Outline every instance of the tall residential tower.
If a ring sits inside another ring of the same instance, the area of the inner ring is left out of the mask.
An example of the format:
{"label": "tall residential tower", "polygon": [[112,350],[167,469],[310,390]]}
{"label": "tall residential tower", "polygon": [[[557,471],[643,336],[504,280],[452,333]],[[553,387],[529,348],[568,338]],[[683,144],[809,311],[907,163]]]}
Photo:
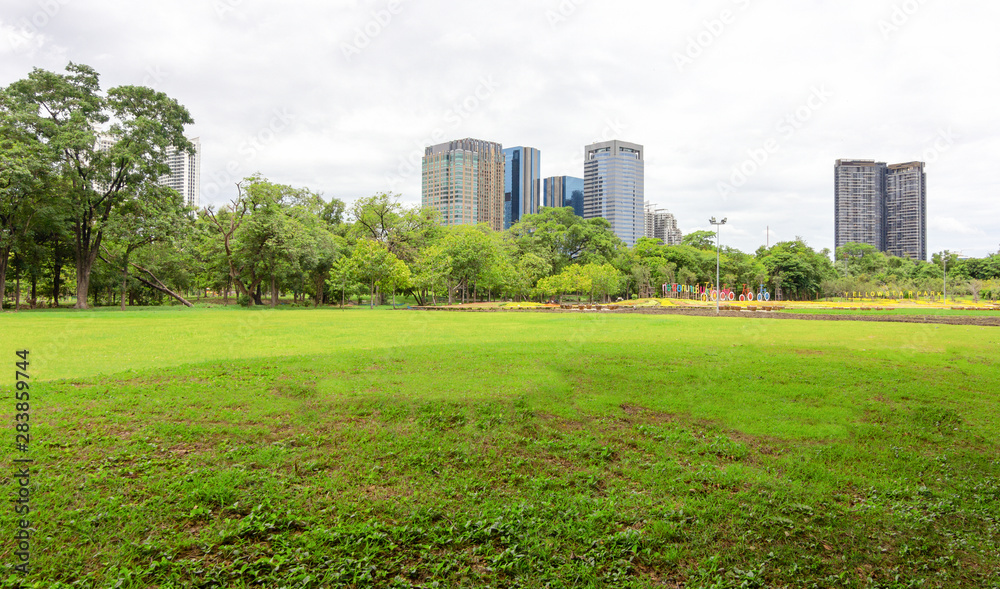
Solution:
{"label": "tall residential tower", "polygon": [[171,147],[167,149],[167,162],[171,170],[169,174],[160,179],[160,184],[174,189],[182,196],[185,204],[196,208],[200,207],[200,182],[201,160],[200,138],[195,137],[188,140],[194,145],[194,154]]}
{"label": "tall residential tower", "polygon": [[584,174],[584,218],[602,217],[610,222],[612,231],[631,248],[645,233],[644,192],[644,166],[643,149],[642,145],[616,140],[590,144],[585,147]]}
{"label": "tall residential tower", "polygon": [[504,167],[504,156],[501,143],[465,138],[427,147],[422,162],[422,207],[439,211],[444,226],[485,223],[498,232],[503,229]]}
{"label": "tall residential tower", "polygon": [[887,165],[886,182],[886,252],[894,256],[920,260],[927,260],[926,191],[926,176],[922,162]]}
{"label": "tall residential tower", "polygon": [[926,261],[926,177],[922,161],[890,165],[872,160],[837,160],[835,167],[835,248],[850,242],[865,243],[892,255]]}

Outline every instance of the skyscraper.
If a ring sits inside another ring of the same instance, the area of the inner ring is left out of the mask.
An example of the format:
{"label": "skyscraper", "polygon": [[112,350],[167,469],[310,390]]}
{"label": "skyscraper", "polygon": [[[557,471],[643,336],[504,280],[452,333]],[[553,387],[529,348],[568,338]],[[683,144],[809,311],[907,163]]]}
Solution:
{"label": "skyscraper", "polygon": [[200,175],[201,161],[200,138],[189,139],[195,148],[193,154],[170,147],[167,151],[167,162],[171,170],[170,174],[160,178],[160,184],[174,189],[182,196],[185,204],[196,208],[200,207]]}
{"label": "skyscraper", "polygon": [[886,176],[886,252],[894,256],[920,260],[927,260],[926,243],[926,176],[923,162],[909,162],[909,163],[889,165]]}
{"label": "skyscraper", "polygon": [[544,179],[544,195],[543,206],[560,208],[565,207],[572,207],[576,216],[584,217],[584,182],[582,178],[567,176],[553,176]]}
{"label": "skyscraper", "polygon": [[440,212],[442,224],[446,226],[465,224],[485,223],[498,232],[503,229],[504,159],[502,144],[467,138],[427,147],[422,162],[422,206]]}
{"label": "skyscraper", "polygon": [[504,196],[503,229],[507,229],[512,225],[518,222],[523,215],[538,213],[541,195],[540,176],[540,152],[537,148],[523,147],[504,148]]}
{"label": "skyscraper", "polygon": [[682,242],[683,235],[678,227],[676,219],[673,214],[663,209],[657,209],[651,204],[647,204],[645,210],[645,237],[660,239],[664,245],[678,245]]}
{"label": "skyscraper", "polygon": [[926,177],[922,161],[888,165],[872,160],[837,160],[835,167],[835,247],[839,248],[849,242],[865,243],[892,255],[926,261]]}
{"label": "skyscraper", "polygon": [[847,242],[865,243],[884,251],[885,187],[886,164],[869,160],[837,160],[835,168],[835,247],[839,248]]}
{"label": "skyscraper", "polygon": [[616,140],[590,144],[585,147],[584,176],[584,218],[603,217],[609,221],[613,232],[631,248],[645,232],[644,195],[644,170],[643,147],[637,144]]}

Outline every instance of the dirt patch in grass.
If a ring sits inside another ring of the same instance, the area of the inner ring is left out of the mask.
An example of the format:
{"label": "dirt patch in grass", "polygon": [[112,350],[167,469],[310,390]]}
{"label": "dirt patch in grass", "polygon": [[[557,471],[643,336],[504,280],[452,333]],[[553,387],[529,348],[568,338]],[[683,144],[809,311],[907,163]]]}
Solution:
{"label": "dirt patch in grass", "polygon": [[[620,406],[624,413],[631,418],[641,421],[644,423],[659,424],[668,423],[676,421],[676,415],[669,413],[645,408],[638,405],[625,403]],[[628,423],[632,423],[632,419],[627,419]]]}

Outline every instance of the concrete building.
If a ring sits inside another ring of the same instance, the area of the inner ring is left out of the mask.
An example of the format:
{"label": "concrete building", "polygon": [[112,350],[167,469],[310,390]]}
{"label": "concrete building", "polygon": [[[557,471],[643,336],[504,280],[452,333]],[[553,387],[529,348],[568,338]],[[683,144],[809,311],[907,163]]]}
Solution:
{"label": "concrete building", "polygon": [[890,165],[872,160],[837,160],[835,167],[835,248],[850,242],[867,243],[888,254],[915,259],[926,260],[926,177],[922,161]]}
{"label": "concrete building", "polygon": [[540,151],[535,148],[517,146],[504,149],[504,196],[503,229],[508,229],[520,220],[523,215],[537,214],[541,201]]}
{"label": "concrete building", "polygon": [[576,216],[584,217],[584,179],[568,176],[553,176],[544,179],[543,206],[550,207],[572,207]]}
{"label": "concrete building", "polygon": [[872,160],[837,160],[835,167],[835,248],[850,242],[865,243],[884,251],[884,235],[885,203],[884,194],[886,165]]}
{"label": "concrete building", "polygon": [[442,224],[446,226],[465,224],[485,223],[498,232],[503,229],[504,178],[504,157],[502,145],[494,142],[465,138],[427,147],[422,162],[422,206],[439,212]]}
{"label": "concrete building", "polygon": [[920,260],[927,260],[926,191],[926,176],[922,162],[887,165],[886,182],[886,206],[885,251],[894,256]]}
{"label": "concrete building", "polygon": [[196,208],[200,208],[200,181],[201,161],[200,138],[189,139],[194,146],[193,154],[170,147],[167,151],[167,162],[171,170],[169,174],[160,179],[160,184],[175,189],[183,198],[185,204]]}
{"label": "concrete building", "polygon": [[680,245],[683,235],[678,227],[676,219],[673,214],[664,209],[657,209],[651,204],[646,204],[645,211],[645,237],[660,239],[664,245]]}
{"label": "concrete building", "polygon": [[613,232],[631,248],[645,233],[644,193],[644,166],[643,149],[642,145],[616,140],[590,144],[585,147],[584,172],[584,218],[602,217],[609,221]]}

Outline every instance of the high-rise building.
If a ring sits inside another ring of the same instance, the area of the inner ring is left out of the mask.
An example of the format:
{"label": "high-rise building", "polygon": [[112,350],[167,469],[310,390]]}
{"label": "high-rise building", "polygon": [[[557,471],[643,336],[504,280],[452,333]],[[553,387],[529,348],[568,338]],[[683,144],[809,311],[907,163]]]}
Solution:
{"label": "high-rise building", "polygon": [[926,178],[922,161],[890,165],[872,160],[837,160],[835,167],[835,248],[850,242],[865,243],[891,255],[926,260]]}
{"label": "high-rise building", "polygon": [[439,211],[444,226],[485,223],[498,232],[503,229],[504,161],[502,144],[467,138],[427,147],[422,162],[422,207]]}
{"label": "high-rise building", "polygon": [[609,221],[613,232],[629,246],[633,246],[645,233],[644,192],[644,168],[643,147],[637,144],[616,140],[590,144],[585,147],[584,174],[584,218],[602,217]]}
{"label": "high-rise building", "polygon": [[538,213],[541,195],[540,176],[540,152],[537,148],[520,147],[503,148],[504,160],[504,196],[503,229],[507,229],[520,220],[523,215]]}
{"label": "high-rise building", "polygon": [[835,248],[850,242],[869,244],[884,251],[884,232],[885,204],[884,193],[886,165],[872,160],[837,160],[835,168]]}
{"label": "high-rise building", "polygon": [[657,209],[651,204],[647,204],[645,210],[645,237],[660,239],[664,245],[678,245],[682,242],[683,235],[678,227],[676,219],[673,214],[663,209]]}
{"label": "high-rise building", "polygon": [[582,178],[567,176],[553,176],[544,179],[544,193],[543,206],[560,208],[565,207],[572,207],[575,214],[580,217],[584,217],[584,182]]}
{"label": "high-rise building", "polygon": [[182,196],[185,204],[196,208],[200,207],[200,175],[201,161],[200,138],[188,139],[194,145],[194,153],[189,153],[170,146],[167,151],[167,162],[171,170],[170,174],[160,178],[160,184],[174,189]]}
{"label": "high-rise building", "polygon": [[886,238],[885,251],[894,256],[926,261],[927,256],[926,245],[926,176],[923,162],[908,162],[910,163],[888,165],[886,176]]}

